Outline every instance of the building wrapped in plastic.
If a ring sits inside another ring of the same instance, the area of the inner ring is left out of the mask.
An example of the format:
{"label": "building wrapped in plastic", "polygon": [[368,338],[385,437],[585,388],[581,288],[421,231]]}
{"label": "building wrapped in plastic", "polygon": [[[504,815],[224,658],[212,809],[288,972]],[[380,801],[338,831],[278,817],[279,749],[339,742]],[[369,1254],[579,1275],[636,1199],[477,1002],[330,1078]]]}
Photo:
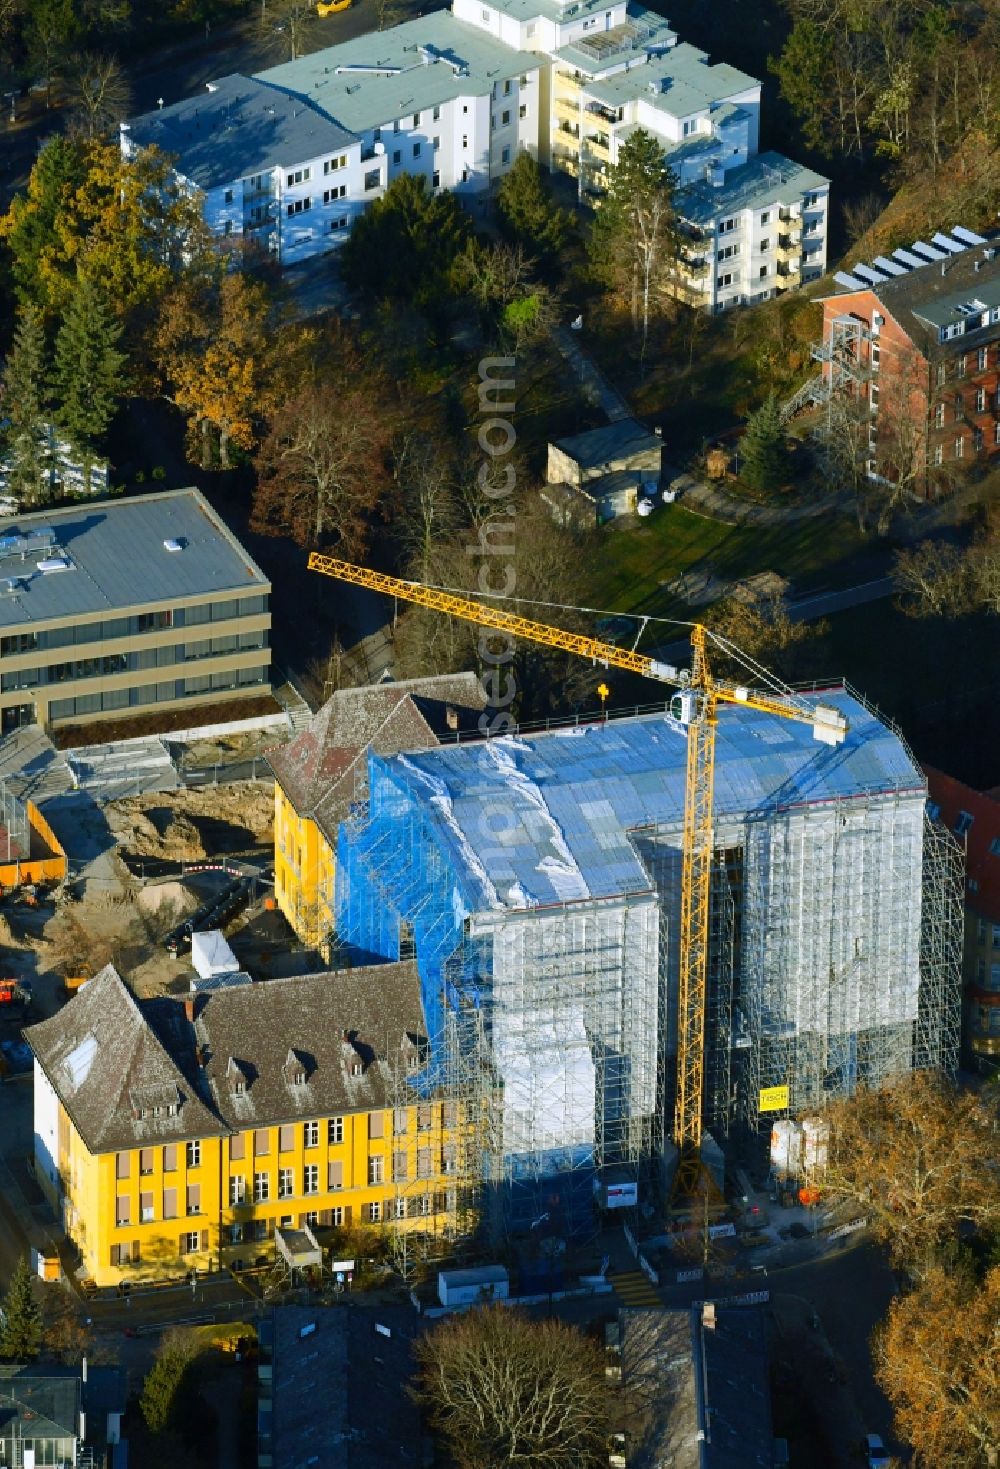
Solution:
{"label": "building wrapped in plastic", "polygon": [[[470,1164],[512,1227],[529,1227],[543,1216],[567,1233],[590,1222],[596,1171],[655,1163],[669,1129],[676,1016],[680,858],[686,759],[686,732],[666,711],[384,758],[369,756],[369,802],[341,828],[335,899],[339,940],[360,957],[417,954],[431,1046],[428,1068],[407,1085],[446,1086],[469,1099],[481,1124]],[[837,748],[815,743],[807,726],[742,709],[721,708],[716,749],[715,839],[705,1111],[707,1124],[719,1139],[769,1130],[772,1117],[761,1117],[761,1091],[788,1085],[790,1113],[821,1106],[825,1098],[925,1065],[955,1066],[961,888],[948,840],[925,820],[925,781],[901,739],[846,688],[821,694],[848,716],[849,735]]]}

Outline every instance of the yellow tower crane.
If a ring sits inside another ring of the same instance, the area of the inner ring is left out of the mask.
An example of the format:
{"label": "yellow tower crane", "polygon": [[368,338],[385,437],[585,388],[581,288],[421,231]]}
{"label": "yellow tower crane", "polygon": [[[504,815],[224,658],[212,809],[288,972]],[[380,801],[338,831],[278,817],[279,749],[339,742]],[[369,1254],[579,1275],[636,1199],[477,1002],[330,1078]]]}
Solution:
{"label": "yellow tower crane", "polygon": [[810,703],[790,691],[769,693],[714,676],[706,653],[707,629],[699,623],[691,626],[692,665],[689,672],[644,654],[528,619],[455,594],[397,578],[314,552],[307,561],[310,570],[542,645],[575,653],[604,665],[642,675],[681,689],[671,709],[688,730],[685,802],[683,820],[676,1091],[673,1138],[680,1156],[673,1190],[675,1198],[695,1198],[703,1186],[702,1144],[705,1036],[708,982],[709,906],[714,840],[713,822],[715,745],[719,703],[728,703],[809,724],[816,739],[831,746],[843,742],[848,728],[844,715],[832,706]]}

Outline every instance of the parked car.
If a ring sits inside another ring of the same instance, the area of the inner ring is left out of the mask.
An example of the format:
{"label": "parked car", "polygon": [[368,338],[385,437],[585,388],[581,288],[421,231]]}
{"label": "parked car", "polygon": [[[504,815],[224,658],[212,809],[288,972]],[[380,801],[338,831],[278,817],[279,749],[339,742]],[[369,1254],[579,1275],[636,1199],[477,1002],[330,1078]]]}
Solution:
{"label": "parked car", "polygon": [[885,1446],[879,1434],[869,1433],[865,1439],[868,1469],[884,1469],[891,1463],[891,1456]]}

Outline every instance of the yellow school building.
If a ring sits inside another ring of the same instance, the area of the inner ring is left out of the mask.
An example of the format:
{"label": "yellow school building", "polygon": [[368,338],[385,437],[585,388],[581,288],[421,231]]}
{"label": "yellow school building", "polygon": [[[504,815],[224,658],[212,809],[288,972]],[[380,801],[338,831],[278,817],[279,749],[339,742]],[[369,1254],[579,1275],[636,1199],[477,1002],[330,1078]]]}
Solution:
{"label": "yellow school building", "polygon": [[56,1015],[25,1032],[34,1053],[35,1172],[82,1260],[82,1273],[99,1287],[268,1263],[273,1258],[275,1230],[310,1225],[321,1244],[336,1241],[336,1229],[363,1225],[430,1235],[451,1232],[459,1215],[460,1143],[455,1105],[439,1095],[418,1096],[412,1084],[427,1056],[418,977],[411,961],[139,1002],[112,966],[101,971]]}
{"label": "yellow school building", "polygon": [[329,956],[334,927],[335,856],[339,826],[367,800],[367,750],[385,755],[431,748],[445,738],[458,738],[474,729],[485,700],[477,675],[468,673],[380,684],[338,691],[321,707],[306,730],[268,758],[275,777],[275,895],[278,906],[302,942]]}

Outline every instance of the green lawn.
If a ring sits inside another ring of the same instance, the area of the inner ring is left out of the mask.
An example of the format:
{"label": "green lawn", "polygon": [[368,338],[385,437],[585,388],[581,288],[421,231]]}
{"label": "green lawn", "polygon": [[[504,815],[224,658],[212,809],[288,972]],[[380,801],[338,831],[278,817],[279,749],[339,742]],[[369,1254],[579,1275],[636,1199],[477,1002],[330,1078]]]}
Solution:
{"label": "green lawn", "polygon": [[847,564],[851,558],[874,548],[845,516],[823,517],[773,528],[725,525],[687,510],[678,504],[661,508],[647,520],[626,520],[602,530],[600,552],[588,558],[580,600],[589,605],[616,610],[666,616],[683,614],[686,608],[663,586],[688,570],[710,568],[720,578],[731,580],[768,570],[792,580],[795,592],[815,587],[845,585],[860,579],[857,568]]}

